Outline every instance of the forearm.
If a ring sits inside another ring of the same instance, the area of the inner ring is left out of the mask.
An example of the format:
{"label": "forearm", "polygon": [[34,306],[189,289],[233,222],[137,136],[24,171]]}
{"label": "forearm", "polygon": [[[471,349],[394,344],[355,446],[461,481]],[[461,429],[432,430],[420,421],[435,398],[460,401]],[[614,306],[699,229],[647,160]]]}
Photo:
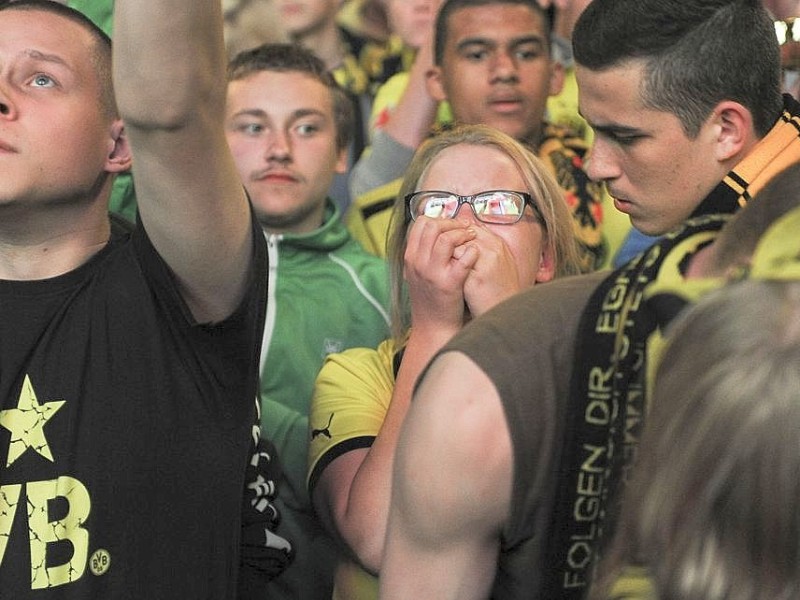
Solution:
{"label": "forearm", "polygon": [[[221,118],[225,99],[225,57],[222,42],[222,22],[219,0],[117,0],[115,7],[114,71],[116,96],[119,109],[129,128],[143,129],[180,127],[188,119],[206,117]],[[197,114],[199,108],[210,111]]]}
{"label": "forearm", "polygon": [[350,178],[350,191],[353,198],[361,196],[373,189],[380,187],[404,175],[405,171],[410,163],[414,153],[414,148],[406,146],[394,139],[386,131],[377,131],[374,136],[368,152],[362,155],[352,170]]}
{"label": "forearm", "polygon": [[244,297],[253,257],[250,211],[224,135],[223,125],[226,77],[220,1],[216,0],[118,0],[115,9],[115,46],[113,68],[118,105],[133,152],[139,214],[156,250],[170,267],[183,296],[196,320],[203,322],[219,321],[230,315]]}
{"label": "forearm", "polygon": [[427,43],[422,46],[416,57],[409,74],[408,84],[397,105],[391,110],[387,122],[383,125],[382,129],[395,140],[404,145],[416,149],[428,135],[435,121],[438,103],[428,92],[426,84],[427,71],[433,66],[431,43]]}

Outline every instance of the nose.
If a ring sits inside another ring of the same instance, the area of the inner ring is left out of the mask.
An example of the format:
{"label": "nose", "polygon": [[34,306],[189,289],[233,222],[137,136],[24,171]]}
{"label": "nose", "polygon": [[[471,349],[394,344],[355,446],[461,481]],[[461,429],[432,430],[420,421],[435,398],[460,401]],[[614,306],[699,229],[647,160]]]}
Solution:
{"label": "nose", "polygon": [[515,58],[511,52],[505,51],[497,51],[494,55],[491,65],[491,73],[495,82],[513,83],[518,81],[518,66]]}
{"label": "nose", "polygon": [[291,157],[291,145],[289,137],[286,132],[278,131],[273,131],[267,136],[266,151],[265,153],[267,161],[272,161],[284,163],[290,161]]}
{"label": "nose", "polygon": [[473,206],[468,202],[463,202],[457,209],[453,218],[467,225],[474,224],[479,222],[475,214]]}
{"label": "nose", "polygon": [[621,169],[618,161],[615,157],[614,153],[608,142],[604,141],[601,136],[596,135],[592,146],[584,165],[587,174],[591,180],[598,182],[613,180],[617,178],[621,175]]}
{"label": "nose", "polygon": [[0,84],[0,116],[4,117],[8,117],[12,115],[13,111],[12,105],[9,97],[4,88],[2,84]]}

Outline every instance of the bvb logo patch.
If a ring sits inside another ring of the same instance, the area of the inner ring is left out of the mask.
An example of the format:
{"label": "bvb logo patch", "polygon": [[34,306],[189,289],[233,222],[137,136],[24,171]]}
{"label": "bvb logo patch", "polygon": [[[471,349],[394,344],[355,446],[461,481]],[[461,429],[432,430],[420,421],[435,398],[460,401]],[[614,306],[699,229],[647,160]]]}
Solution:
{"label": "bvb logo patch", "polygon": [[89,562],[90,569],[93,574],[97,576],[105,574],[110,567],[111,561],[110,555],[108,551],[104,549],[98,549],[91,555]]}

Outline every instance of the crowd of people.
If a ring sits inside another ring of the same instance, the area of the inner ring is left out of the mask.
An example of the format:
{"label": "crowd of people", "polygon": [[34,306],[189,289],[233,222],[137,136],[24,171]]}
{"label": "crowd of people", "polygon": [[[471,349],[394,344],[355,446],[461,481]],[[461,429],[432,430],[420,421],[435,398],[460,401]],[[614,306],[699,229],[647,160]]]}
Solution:
{"label": "crowd of people", "polygon": [[800,513],[796,432],[800,426],[800,108],[797,98],[800,3],[755,0],[0,0],[0,598],[373,600],[379,598],[598,600],[787,600],[800,597]]}

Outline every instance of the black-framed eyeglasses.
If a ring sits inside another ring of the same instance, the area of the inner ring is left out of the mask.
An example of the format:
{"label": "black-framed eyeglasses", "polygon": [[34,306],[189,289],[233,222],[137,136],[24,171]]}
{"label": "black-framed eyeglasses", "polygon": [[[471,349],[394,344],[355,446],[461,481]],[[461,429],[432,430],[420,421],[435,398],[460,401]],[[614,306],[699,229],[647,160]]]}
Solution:
{"label": "black-framed eyeglasses", "polygon": [[411,219],[415,221],[419,216],[425,216],[430,218],[449,219],[454,218],[463,204],[469,204],[477,220],[491,224],[515,224],[522,218],[526,204],[531,206],[539,222],[544,224],[543,215],[529,193],[507,190],[491,190],[468,196],[462,196],[451,192],[434,190],[430,191],[424,190],[412,193],[405,197]]}

